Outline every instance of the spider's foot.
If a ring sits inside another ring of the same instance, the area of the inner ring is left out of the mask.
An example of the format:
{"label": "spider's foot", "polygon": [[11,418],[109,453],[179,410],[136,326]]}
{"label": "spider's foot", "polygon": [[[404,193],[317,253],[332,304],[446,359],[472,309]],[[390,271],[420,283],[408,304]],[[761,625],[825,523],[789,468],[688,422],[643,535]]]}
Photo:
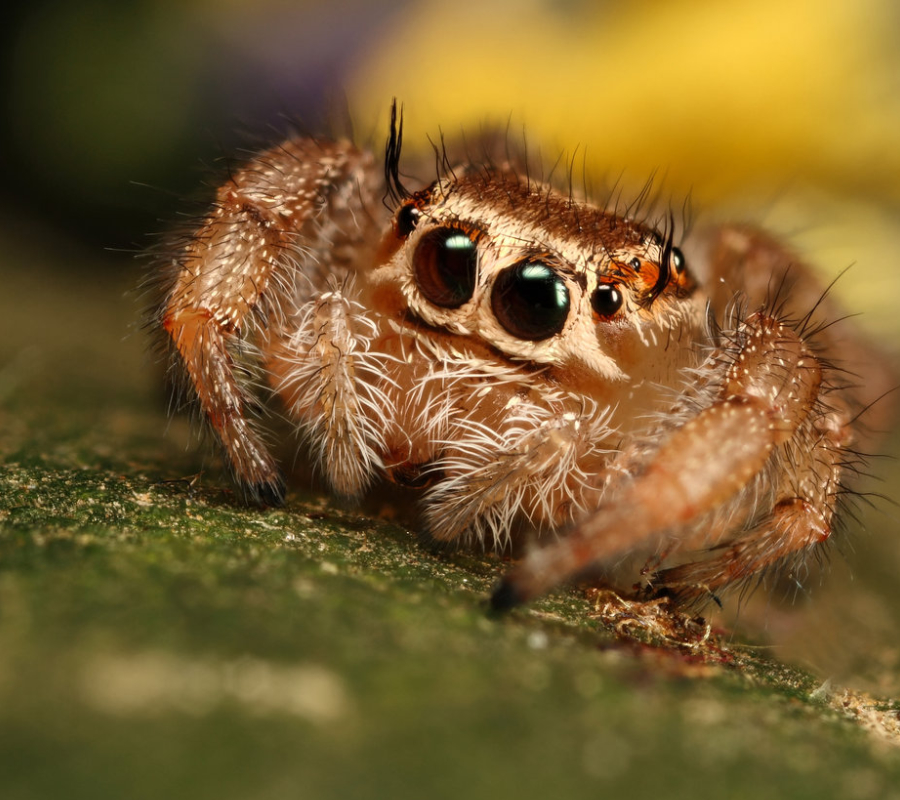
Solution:
{"label": "spider's foot", "polygon": [[270,480],[244,486],[245,498],[250,502],[263,508],[272,507],[280,507],[284,505],[286,494],[286,482],[280,474]]}
{"label": "spider's foot", "polygon": [[500,614],[506,613],[516,607],[525,603],[528,598],[516,583],[510,576],[505,576],[501,581],[492,594],[490,601],[490,609],[493,613]]}

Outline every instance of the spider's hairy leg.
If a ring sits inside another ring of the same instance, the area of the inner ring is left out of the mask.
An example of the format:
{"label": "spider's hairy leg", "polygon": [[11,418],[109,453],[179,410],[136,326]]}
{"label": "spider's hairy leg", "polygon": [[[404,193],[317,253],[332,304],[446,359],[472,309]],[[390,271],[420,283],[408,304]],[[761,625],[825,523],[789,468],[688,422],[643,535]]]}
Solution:
{"label": "spider's hairy leg", "polygon": [[848,414],[818,401],[796,433],[775,456],[779,464],[774,474],[781,476],[773,490],[774,501],[760,513],[750,527],[732,540],[713,550],[715,556],[656,572],[651,579],[651,585],[659,592],[683,602],[715,591],[719,588],[760,574],[769,567],[792,557],[802,557],[830,538],[850,437]]}
{"label": "spider's hairy leg", "polygon": [[[577,577],[589,568],[639,547],[659,542],[670,531],[683,528],[732,499],[765,468],[774,450],[790,441],[809,415],[820,389],[821,369],[818,361],[794,331],[762,312],[751,315],[730,337],[734,344],[725,377],[713,400],[689,420],[666,435],[620,485],[611,485],[606,497],[613,498],[553,546],[532,551],[517,569],[508,574],[493,596],[493,607],[502,610],[540,595],[565,580]],[[720,360],[722,353],[710,356]]]}
{"label": "spider's hairy leg", "polygon": [[345,143],[326,143],[298,137],[257,156],[219,188],[213,208],[176,257],[173,277],[158,319],[170,337],[201,408],[226,451],[237,480],[252,498],[265,504],[282,502],[285,486],[273,458],[249,416],[254,397],[245,374],[258,364],[258,331],[272,338],[297,304],[298,272],[314,279],[335,268],[345,268],[340,254],[371,237],[369,207],[373,204],[367,190],[373,183],[371,159]]}
{"label": "spider's hairy leg", "polygon": [[[722,313],[730,306],[736,294],[740,294],[748,308],[771,307],[780,316],[800,321],[803,336],[811,336],[818,352],[826,354],[830,364],[845,371],[841,394],[854,415],[865,410],[865,424],[855,427],[854,434],[858,445],[864,448],[877,446],[883,434],[893,426],[897,401],[892,394],[899,381],[892,360],[866,337],[836,300],[830,286],[823,287],[821,274],[772,234],[748,225],[727,224],[713,227],[697,237],[692,257],[709,265],[705,281],[712,307]],[[855,266],[840,276],[839,286],[861,279]],[[813,319],[828,320],[828,325],[814,325]]]}
{"label": "spider's hairy leg", "polygon": [[293,334],[278,340],[267,354],[267,367],[277,390],[311,446],[314,458],[335,491],[346,496],[358,496],[367,488],[375,474],[383,468],[383,455],[386,450],[385,435],[394,423],[397,388],[389,373],[397,360],[373,347],[378,329],[359,302],[354,301],[353,282],[322,293],[299,310]]}
{"label": "spider's hairy leg", "polygon": [[595,507],[602,492],[603,468],[618,438],[617,432],[610,428],[610,412],[587,402],[578,411],[563,404],[542,406],[521,402],[507,409],[503,419],[486,424],[474,422],[470,418],[454,420],[435,466],[443,477],[427,495],[425,515],[429,529],[436,540],[451,541],[464,537],[473,537],[500,550],[509,545],[512,523],[522,512],[537,526],[554,529],[582,516],[587,508]]}

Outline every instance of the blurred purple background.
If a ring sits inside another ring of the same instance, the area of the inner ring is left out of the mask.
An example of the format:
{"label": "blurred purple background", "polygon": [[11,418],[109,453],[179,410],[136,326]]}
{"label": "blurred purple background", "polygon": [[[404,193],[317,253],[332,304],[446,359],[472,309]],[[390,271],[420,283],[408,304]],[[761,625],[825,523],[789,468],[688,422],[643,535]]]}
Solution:
{"label": "blurred purple background", "polygon": [[342,87],[350,68],[407,3],[343,2],[340,8],[319,2],[187,3],[39,0],[8,11],[0,36],[0,83],[4,112],[0,120],[0,145],[4,165],[0,182],[0,214],[7,223],[36,223],[93,246],[130,249],[144,247],[146,234],[161,230],[171,221],[179,197],[195,195],[204,178],[215,179],[217,159],[252,141],[276,139],[293,124],[312,131],[322,130],[344,116]]}

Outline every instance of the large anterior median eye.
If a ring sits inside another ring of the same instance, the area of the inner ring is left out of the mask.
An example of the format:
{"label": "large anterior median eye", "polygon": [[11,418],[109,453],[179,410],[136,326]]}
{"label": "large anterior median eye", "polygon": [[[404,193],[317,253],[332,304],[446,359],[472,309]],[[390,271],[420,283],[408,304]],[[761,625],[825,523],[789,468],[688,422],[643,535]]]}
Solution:
{"label": "large anterior median eye", "polygon": [[425,234],[417,246],[414,256],[414,276],[419,289],[424,297],[433,304],[445,308],[456,308],[467,302],[474,293],[477,271],[477,246],[468,234],[458,228],[440,228]]}
{"label": "large anterior median eye", "polygon": [[570,303],[568,290],[563,279],[548,266],[538,262],[526,262],[508,268],[499,273],[494,283],[491,301],[492,309],[498,321],[508,332],[520,339],[531,341],[538,341],[549,338],[562,330],[568,315]]}

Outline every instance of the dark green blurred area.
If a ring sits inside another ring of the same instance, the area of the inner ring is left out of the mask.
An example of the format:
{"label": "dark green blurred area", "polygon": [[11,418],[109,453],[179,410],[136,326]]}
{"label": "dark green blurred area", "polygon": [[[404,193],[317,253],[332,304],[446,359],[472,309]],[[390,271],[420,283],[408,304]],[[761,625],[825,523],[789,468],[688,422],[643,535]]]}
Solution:
{"label": "dark green blurred area", "polygon": [[204,194],[198,187],[205,178],[223,174],[222,156],[249,142],[275,140],[289,128],[289,119],[315,132],[343,114],[342,86],[356,56],[402,4],[344,3],[340,14],[317,2],[222,3],[88,0],[84,2],[43,0],[14,6],[5,16],[0,41],[0,96],[5,111],[0,119],[0,143],[4,165],[0,188],[0,210],[8,220],[27,218],[98,247],[143,248],[146,235],[169,227],[182,198]]}

